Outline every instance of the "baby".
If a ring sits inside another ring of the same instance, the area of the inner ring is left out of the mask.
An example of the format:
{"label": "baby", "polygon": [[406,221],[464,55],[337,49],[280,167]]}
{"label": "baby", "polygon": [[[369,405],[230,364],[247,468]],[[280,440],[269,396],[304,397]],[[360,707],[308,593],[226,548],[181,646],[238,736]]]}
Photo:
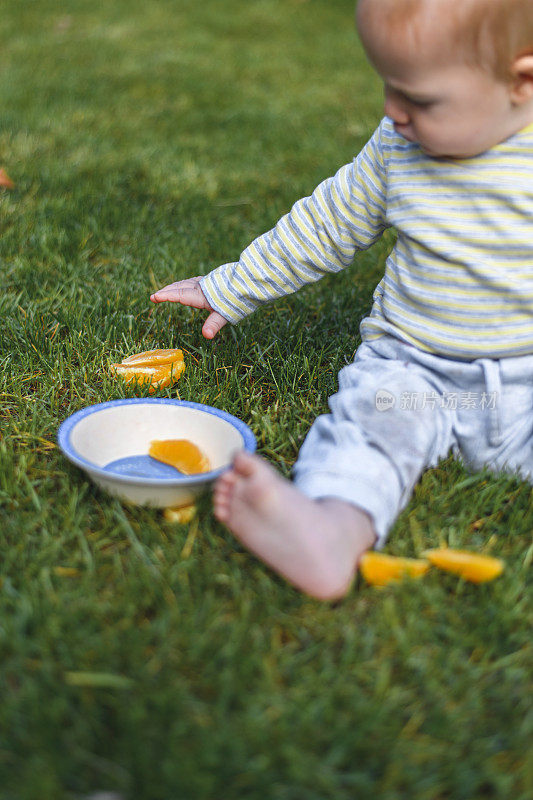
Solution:
{"label": "baby", "polygon": [[357,158],[319,186],[310,197],[299,200],[271,231],[254,240],[237,261],[217,268],[208,275],[172,283],[151,296],[153,303],[171,301],[209,311],[201,332],[211,340],[227,322],[235,324],[262,304],[351,264],[357,251],[369,247],[392,225],[398,237],[374,296],[372,313],[361,322],[361,344],[352,363],[339,373],[339,391],[329,401],[331,413],[318,417],[308,434],[295,465],[291,483],[261,458],[242,452],[214,487],[214,512],[242,543],[299,589],[319,599],[333,600],[348,592],[360,557],[369,548],[382,546],[394,521],[407,503],[421,473],[451,451],[469,467],[517,472],[533,481],[533,0],[359,0],[357,26],[367,56],[385,83],[385,117]]}

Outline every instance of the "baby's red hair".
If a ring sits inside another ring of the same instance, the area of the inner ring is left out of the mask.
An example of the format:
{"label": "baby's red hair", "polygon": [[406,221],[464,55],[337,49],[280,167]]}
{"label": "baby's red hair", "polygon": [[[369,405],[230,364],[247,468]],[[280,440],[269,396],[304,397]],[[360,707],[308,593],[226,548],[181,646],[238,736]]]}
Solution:
{"label": "baby's red hair", "polygon": [[510,80],[512,63],[516,57],[533,53],[533,0],[359,0],[358,11],[378,11],[381,5],[383,14],[383,26],[398,35],[406,34],[417,38],[417,16],[422,26],[437,18],[444,31],[452,31],[456,41],[465,47],[467,62],[480,67],[489,68],[499,80]]}

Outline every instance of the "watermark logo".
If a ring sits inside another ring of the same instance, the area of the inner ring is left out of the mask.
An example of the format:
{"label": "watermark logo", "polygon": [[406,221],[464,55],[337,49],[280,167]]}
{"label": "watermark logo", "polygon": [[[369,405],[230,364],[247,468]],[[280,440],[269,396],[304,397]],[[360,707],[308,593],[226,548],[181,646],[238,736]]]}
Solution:
{"label": "watermark logo", "polygon": [[391,409],[395,406],[396,398],[392,393],[385,389],[380,389],[376,392],[375,401],[375,406],[378,411],[386,411]]}
{"label": "watermark logo", "polygon": [[[409,391],[402,391],[398,399],[397,409],[415,411],[438,408],[455,410],[460,409],[478,409],[482,411],[494,409],[498,406],[499,397],[497,392],[444,392],[440,394],[434,391],[425,392]],[[379,388],[375,396],[375,406],[378,411],[387,411],[395,407],[397,399],[395,395],[385,388]]]}

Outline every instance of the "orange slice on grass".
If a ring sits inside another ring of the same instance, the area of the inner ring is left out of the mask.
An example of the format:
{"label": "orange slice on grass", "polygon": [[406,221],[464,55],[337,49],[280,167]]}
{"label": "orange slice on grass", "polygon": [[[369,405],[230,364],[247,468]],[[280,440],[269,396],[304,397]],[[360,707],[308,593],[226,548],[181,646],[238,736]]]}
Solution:
{"label": "orange slice on grass", "polygon": [[148,454],[152,457],[174,467],[186,475],[190,475],[210,471],[210,465],[209,461],[203,452],[193,443],[188,440],[155,440],[150,443]]}
{"label": "orange slice on grass", "polygon": [[156,349],[135,354],[125,359],[120,363],[110,365],[111,371],[128,383],[136,381],[142,386],[149,385],[149,393],[154,393],[157,389],[161,389],[177,381],[185,369],[182,349]]}
{"label": "orange slice on grass", "polygon": [[422,554],[433,565],[441,569],[460,576],[471,582],[480,583],[492,580],[501,574],[504,568],[504,562],[496,558],[467,551],[444,548],[427,550]]}
{"label": "orange slice on grass", "polygon": [[425,574],[428,570],[430,565],[426,560],[396,557],[381,553],[370,551],[363,554],[360,560],[359,565],[361,573],[367,582],[373,585],[380,586],[384,586],[391,582],[395,582],[400,580],[405,577],[418,578]]}
{"label": "orange slice on grass", "polygon": [[7,173],[3,168],[0,168],[0,187],[8,189],[14,189],[15,185]]}
{"label": "orange slice on grass", "polygon": [[122,361],[122,365],[137,366],[157,367],[170,364],[179,361],[183,361],[183,354],[181,349],[153,349],[155,350],[144,351],[140,353],[131,355]]}
{"label": "orange slice on grass", "polygon": [[186,524],[192,520],[196,514],[196,505],[186,505],[188,506],[170,507],[165,508],[163,514],[166,521],[172,523]]}

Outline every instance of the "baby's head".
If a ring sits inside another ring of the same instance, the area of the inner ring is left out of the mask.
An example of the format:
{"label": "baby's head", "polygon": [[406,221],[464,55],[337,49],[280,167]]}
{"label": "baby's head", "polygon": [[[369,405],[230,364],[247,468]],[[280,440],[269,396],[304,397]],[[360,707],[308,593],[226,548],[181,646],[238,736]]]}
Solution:
{"label": "baby's head", "polygon": [[417,143],[432,156],[468,157],[476,155],[497,144],[533,121],[533,0],[359,0],[357,14],[359,32],[369,58],[385,82],[385,113],[394,120],[398,133]]}

